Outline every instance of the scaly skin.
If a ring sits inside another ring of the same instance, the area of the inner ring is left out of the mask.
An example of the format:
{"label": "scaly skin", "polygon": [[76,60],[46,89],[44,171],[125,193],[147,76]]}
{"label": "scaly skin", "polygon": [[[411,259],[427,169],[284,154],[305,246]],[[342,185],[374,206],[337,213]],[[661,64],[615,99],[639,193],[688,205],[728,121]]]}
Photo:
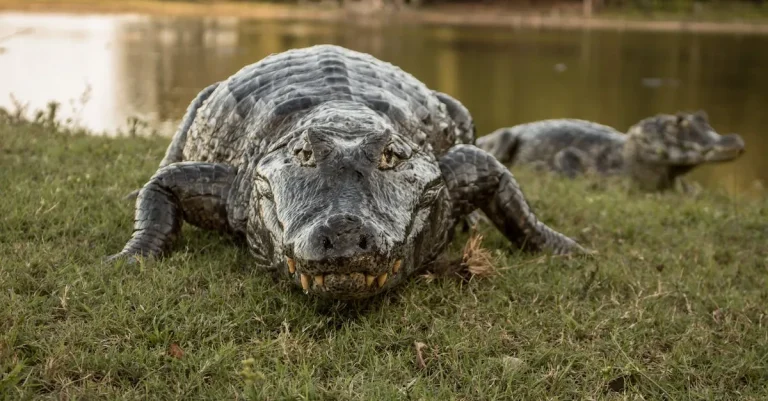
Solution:
{"label": "scaly skin", "polygon": [[367,55],[334,46],[322,45],[272,55],[203,90],[191,104],[155,176],[143,187],[137,199],[133,237],[112,260],[164,255],[172,249],[183,221],[208,229],[245,237],[256,266],[286,277],[308,293],[339,299],[363,299],[397,286],[435,260],[448,247],[456,224],[480,207],[514,244],[528,250],[562,254],[587,252],[580,245],[537,220],[510,172],[490,155],[473,146],[475,125],[464,105],[447,95],[431,90],[401,69]]}
{"label": "scaly skin", "polygon": [[457,145],[439,160],[442,174],[450,193],[455,216],[464,216],[476,209],[481,209],[494,224],[510,241],[522,248],[537,251],[548,250],[556,254],[567,254],[574,250],[586,252],[581,246],[566,236],[553,230],[538,220],[530,208],[519,186],[508,169],[491,155],[473,146],[467,145]]}
{"label": "scaly skin", "polygon": [[502,163],[513,165],[527,164],[554,171],[569,177],[574,177],[590,171],[603,175],[621,175],[631,177],[636,184],[647,190],[663,190],[672,188],[681,176],[701,164],[734,160],[744,152],[744,143],[740,136],[733,134],[721,136],[712,129],[704,112],[700,111],[695,113],[661,114],[644,119],[631,127],[627,136],[610,127],[583,120],[567,119],[546,120],[499,129],[477,140],[477,146],[491,153]]}
{"label": "scaly skin", "polygon": [[125,256],[133,258],[159,256],[168,251],[179,234],[183,221],[205,229],[223,231],[229,231],[227,212],[229,194],[236,175],[233,167],[223,164],[192,162],[178,162],[161,168],[139,192],[136,203],[133,235],[122,251],[109,258],[116,259]]}

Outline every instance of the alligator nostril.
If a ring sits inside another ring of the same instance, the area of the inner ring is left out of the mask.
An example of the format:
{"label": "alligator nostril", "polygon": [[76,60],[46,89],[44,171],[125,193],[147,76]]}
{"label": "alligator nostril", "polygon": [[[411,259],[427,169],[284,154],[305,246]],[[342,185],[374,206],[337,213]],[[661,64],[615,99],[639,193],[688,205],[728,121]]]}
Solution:
{"label": "alligator nostril", "polygon": [[361,217],[351,214],[335,214],[330,216],[309,233],[309,247],[315,255],[327,258],[346,257],[356,256],[377,249],[376,237],[370,225],[365,223]]}
{"label": "alligator nostril", "polygon": [[366,250],[367,248],[367,238],[364,236],[362,236],[359,242],[359,246],[362,250]]}

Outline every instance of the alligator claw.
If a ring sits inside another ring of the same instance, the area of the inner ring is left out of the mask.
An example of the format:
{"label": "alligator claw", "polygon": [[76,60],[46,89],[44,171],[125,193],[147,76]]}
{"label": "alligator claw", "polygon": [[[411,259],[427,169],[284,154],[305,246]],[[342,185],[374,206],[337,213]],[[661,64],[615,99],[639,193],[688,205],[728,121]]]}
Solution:
{"label": "alligator claw", "polygon": [[103,264],[114,264],[121,260],[123,260],[125,264],[130,265],[134,265],[140,262],[139,255],[121,252],[116,254],[111,255],[103,259]]}
{"label": "alligator claw", "polygon": [[140,189],[137,189],[129,193],[122,198],[122,200],[134,200],[137,198],[140,191]]}

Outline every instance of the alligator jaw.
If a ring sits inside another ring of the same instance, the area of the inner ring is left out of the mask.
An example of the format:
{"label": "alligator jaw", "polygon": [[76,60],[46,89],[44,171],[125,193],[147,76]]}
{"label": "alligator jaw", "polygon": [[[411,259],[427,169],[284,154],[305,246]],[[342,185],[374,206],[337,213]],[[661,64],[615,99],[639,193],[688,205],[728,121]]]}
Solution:
{"label": "alligator jaw", "polygon": [[388,271],[378,275],[374,275],[360,272],[340,273],[329,273],[312,275],[301,272],[301,266],[293,258],[286,258],[287,269],[290,276],[301,285],[302,289],[305,294],[312,292],[320,293],[329,292],[336,292],[341,288],[358,289],[360,293],[348,294],[351,297],[363,297],[371,295],[377,292],[385,286],[389,278],[397,276],[401,269],[402,263],[402,259],[398,259],[391,264]]}

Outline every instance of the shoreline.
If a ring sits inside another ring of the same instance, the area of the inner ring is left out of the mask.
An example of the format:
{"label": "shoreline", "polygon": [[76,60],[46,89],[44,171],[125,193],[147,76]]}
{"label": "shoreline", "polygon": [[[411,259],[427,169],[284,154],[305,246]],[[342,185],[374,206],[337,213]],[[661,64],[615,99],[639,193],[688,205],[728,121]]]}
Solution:
{"label": "shoreline", "polygon": [[391,23],[394,18],[398,23],[480,27],[568,29],[712,33],[768,34],[768,22],[758,19],[753,22],[733,22],[674,19],[639,19],[608,15],[585,17],[575,14],[550,15],[527,13],[501,7],[461,5],[441,6],[418,9],[407,9],[398,11],[357,9],[356,7],[341,8],[315,4],[297,6],[282,4],[224,2],[204,4],[184,2],[161,3],[156,1],[132,0],[116,2],[109,1],[75,0],[64,3],[56,0],[28,2],[21,3],[17,0],[0,0],[0,12],[98,14],[141,14],[177,17],[236,17],[245,19],[278,21],[283,20],[329,22],[358,19],[353,23],[371,25]]}

